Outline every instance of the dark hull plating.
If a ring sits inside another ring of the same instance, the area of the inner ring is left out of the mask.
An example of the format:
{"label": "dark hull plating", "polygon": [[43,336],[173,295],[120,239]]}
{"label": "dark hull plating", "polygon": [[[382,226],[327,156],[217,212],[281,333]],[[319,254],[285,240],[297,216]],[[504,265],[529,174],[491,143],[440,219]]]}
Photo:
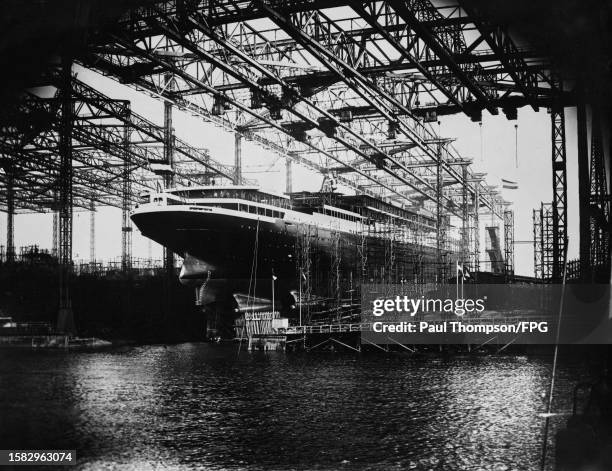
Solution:
{"label": "dark hull plating", "polygon": [[[184,258],[184,264],[181,276],[183,283],[193,279],[194,286],[206,280],[218,293],[222,290],[246,290],[253,280],[258,279],[258,295],[269,295],[271,275],[277,276],[278,294],[298,289],[299,281],[300,237],[303,242],[305,229],[310,235],[310,253],[313,293],[325,296],[330,279],[340,275],[344,289],[363,281],[376,282],[383,280],[393,282],[412,282],[427,281],[424,268],[435,262],[435,249],[403,243],[378,237],[363,237],[354,233],[335,232],[327,228],[292,224],[280,219],[271,222],[221,214],[177,210],[137,213],[132,216],[134,222],[143,234]],[[393,267],[384,261],[392,243],[395,254]]]}

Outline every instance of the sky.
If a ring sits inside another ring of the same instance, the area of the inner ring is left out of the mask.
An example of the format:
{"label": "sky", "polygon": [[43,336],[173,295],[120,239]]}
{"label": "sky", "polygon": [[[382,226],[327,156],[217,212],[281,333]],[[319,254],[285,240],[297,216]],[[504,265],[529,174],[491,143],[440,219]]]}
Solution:
{"label": "sky", "polygon": [[[532,209],[552,200],[551,149],[551,129],[550,116],[544,108],[535,113],[530,107],[519,108],[517,121],[509,121],[501,111],[496,117],[483,110],[482,127],[462,114],[440,117],[439,131],[442,136],[456,139],[454,145],[462,156],[474,159],[473,167],[476,172],[487,172],[487,184],[500,185],[501,177],[518,182],[519,190],[502,190],[503,199],[513,202],[515,217],[515,240],[532,242],[533,238]],[[177,136],[194,146],[208,148],[213,159],[233,165],[234,153],[234,136],[208,122],[174,109],[173,122]],[[280,157],[245,140],[242,149],[244,177],[259,180],[261,187],[281,192],[285,191],[285,162]],[[134,111],[161,125],[163,121],[163,103],[91,71],[76,67],[78,78],[114,98],[130,99]],[[574,108],[566,108],[569,258],[576,258],[578,250],[577,165],[576,121]],[[121,247],[121,211],[115,208],[98,208],[96,215],[96,260],[119,259]],[[44,249],[50,249],[52,245],[52,214],[20,214],[15,217],[15,248],[35,244]],[[89,211],[75,211],[73,230],[73,259],[85,261],[89,260],[90,216]],[[293,190],[317,190],[321,187],[322,176],[293,164]],[[515,247],[515,273],[523,275],[533,276],[533,244],[517,243]],[[161,258],[162,248],[143,237],[135,230],[133,234],[133,257],[138,258]],[[6,214],[0,216],[0,245],[6,245]],[[486,224],[485,217],[480,218]]]}

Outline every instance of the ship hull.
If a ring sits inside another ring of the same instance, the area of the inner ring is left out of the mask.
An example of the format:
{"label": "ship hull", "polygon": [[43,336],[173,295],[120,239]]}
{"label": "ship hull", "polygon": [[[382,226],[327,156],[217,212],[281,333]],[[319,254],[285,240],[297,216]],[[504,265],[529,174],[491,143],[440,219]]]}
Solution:
{"label": "ship hull", "polygon": [[[394,241],[391,249],[389,240],[378,237],[363,237],[359,234],[337,231],[318,226],[292,223],[281,219],[264,218],[260,220],[221,213],[166,208],[133,213],[132,219],[143,235],[159,243],[183,258],[180,281],[197,287],[206,284],[207,292],[200,301],[204,304],[218,302],[238,292],[270,297],[272,288],[271,278],[275,277],[278,304],[289,303],[288,292],[300,290],[300,279],[309,278],[313,294],[328,297],[334,289],[347,291],[361,282],[422,282],[422,267],[435,261],[434,249]],[[395,253],[393,267],[384,262],[384,258],[392,249]],[[310,259],[305,269],[305,252]]]}

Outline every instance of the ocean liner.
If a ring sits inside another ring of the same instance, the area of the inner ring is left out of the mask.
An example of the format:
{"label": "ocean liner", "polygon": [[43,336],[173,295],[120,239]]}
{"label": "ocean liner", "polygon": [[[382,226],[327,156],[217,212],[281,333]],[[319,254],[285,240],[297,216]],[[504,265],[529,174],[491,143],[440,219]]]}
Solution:
{"label": "ocean liner", "polygon": [[[271,299],[276,296],[276,308],[291,316],[289,311],[308,297],[336,297],[355,292],[361,282],[419,283],[434,281],[441,273],[436,267],[435,218],[423,209],[407,209],[367,195],[346,195],[333,192],[298,192],[285,195],[267,191],[253,186],[199,186],[176,189],[143,195],[131,218],[143,235],[159,243],[183,259],[179,278],[182,283],[196,287],[196,303],[207,309],[224,309],[230,312],[237,312],[248,302],[269,308]],[[450,267],[456,257],[456,251],[448,246],[444,248],[444,260]]]}

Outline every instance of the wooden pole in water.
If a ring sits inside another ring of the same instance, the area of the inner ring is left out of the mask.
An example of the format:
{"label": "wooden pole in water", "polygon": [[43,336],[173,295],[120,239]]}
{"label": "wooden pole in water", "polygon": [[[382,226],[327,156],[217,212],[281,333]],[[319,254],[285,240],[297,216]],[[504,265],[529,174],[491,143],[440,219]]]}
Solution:
{"label": "wooden pole in water", "polygon": [[561,295],[557,325],[555,343],[553,362],[547,408],[547,413],[545,421],[544,435],[543,440],[541,462],[541,470],[544,471],[546,462],[548,435],[549,424],[552,407],[555,379],[558,356],[560,333],[561,323],[563,312],[563,305],[566,285],[567,267],[567,252],[568,244],[565,245],[564,264]]}

